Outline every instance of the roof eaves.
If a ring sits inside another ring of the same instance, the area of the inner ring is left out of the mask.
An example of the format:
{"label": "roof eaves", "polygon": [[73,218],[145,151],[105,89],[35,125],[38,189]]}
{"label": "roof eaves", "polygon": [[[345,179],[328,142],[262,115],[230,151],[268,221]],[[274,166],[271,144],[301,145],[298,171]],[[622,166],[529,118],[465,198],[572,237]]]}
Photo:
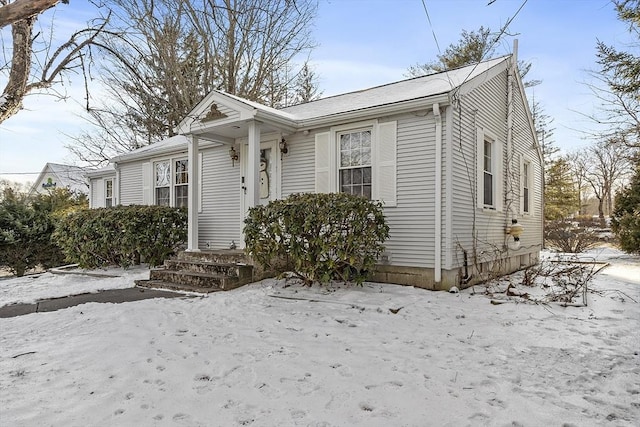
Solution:
{"label": "roof eaves", "polygon": [[377,117],[400,114],[421,109],[426,109],[431,108],[434,103],[438,103],[442,106],[450,103],[449,91],[441,93],[412,99],[353,110],[336,113],[305,119],[298,121],[299,126],[299,130],[315,128],[322,126],[332,125],[339,121],[343,122],[364,119],[370,117]]}

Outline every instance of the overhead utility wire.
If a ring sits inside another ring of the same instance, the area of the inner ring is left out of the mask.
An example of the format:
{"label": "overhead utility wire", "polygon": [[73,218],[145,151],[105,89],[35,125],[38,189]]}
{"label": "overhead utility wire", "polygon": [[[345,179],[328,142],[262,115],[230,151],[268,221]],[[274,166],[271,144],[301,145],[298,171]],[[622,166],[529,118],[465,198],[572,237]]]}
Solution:
{"label": "overhead utility wire", "polygon": [[499,33],[492,43],[483,55],[481,61],[477,62],[469,73],[458,87],[461,87],[468,79],[472,75],[476,68],[484,59],[484,55],[492,49],[494,45],[498,42],[509,26],[518,15],[524,7],[529,0],[524,0],[523,2],[515,13],[505,24],[501,29]]}
{"label": "overhead utility wire", "polygon": [[[442,56],[442,52],[440,48],[439,44],[435,31],[435,29],[430,18],[430,17],[426,4],[425,0],[422,0],[422,4],[433,36],[439,55]],[[448,72],[445,71],[445,74],[449,83],[451,88],[453,88],[453,83],[450,78]]]}

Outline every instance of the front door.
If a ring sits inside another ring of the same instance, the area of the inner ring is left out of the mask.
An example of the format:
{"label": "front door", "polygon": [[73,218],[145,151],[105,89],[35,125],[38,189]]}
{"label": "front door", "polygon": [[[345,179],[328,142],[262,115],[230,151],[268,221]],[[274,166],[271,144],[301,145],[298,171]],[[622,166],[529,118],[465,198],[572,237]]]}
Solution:
{"label": "front door", "polygon": [[[278,149],[277,140],[270,141],[265,141],[260,143],[260,169],[259,178],[260,182],[259,189],[259,204],[265,205],[279,197],[280,173],[280,159]],[[241,145],[241,183],[242,187],[241,202],[242,221],[243,221],[249,208],[247,205],[246,191],[247,161],[247,154],[248,148],[246,144]]]}

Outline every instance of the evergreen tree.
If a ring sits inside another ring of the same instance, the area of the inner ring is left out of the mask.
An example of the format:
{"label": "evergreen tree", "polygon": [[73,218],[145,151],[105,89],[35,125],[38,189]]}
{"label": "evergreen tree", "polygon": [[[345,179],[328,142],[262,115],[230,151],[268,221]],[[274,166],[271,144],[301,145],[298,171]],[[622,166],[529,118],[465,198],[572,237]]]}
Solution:
{"label": "evergreen tree", "polygon": [[629,185],[616,194],[615,203],[615,207],[611,221],[612,229],[617,235],[620,241],[620,247],[625,251],[631,253],[640,253],[640,159],[636,159],[635,164],[635,172]]}
{"label": "evergreen tree", "polygon": [[437,56],[439,60],[411,66],[408,71],[409,75],[414,77],[436,73],[480,62],[491,57],[495,50],[496,37],[491,33],[490,28],[482,26],[476,31],[472,31],[462,30],[461,37],[457,44],[451,44],[442,54]]}
{"label": "evergreen tree", "polygon": [[545,188],[544,192],[545,204],[545,220],[550,221],[556,221],[565,219],[578,210],[580,205],[578,197],[578,192],[574,183],[570,165],[565,158],[559,158],[556,160],[552,161],[545,178]]}
{"label": "evergreen tree", "polygon": [[632,40],[627,44],[626,52],[598,41],[596,48],[597,61],[601,69],[592,75],[604,84],[605,88],[591,87],[595,94],[600,99],[602,106],[602,114],[593,119],[599,124],[604,124],[607,128],[603,133],[603,139],[610,139],[630,147],[640,147],[640,0],[613,0],[620,21],[628,24],[628,30]]}

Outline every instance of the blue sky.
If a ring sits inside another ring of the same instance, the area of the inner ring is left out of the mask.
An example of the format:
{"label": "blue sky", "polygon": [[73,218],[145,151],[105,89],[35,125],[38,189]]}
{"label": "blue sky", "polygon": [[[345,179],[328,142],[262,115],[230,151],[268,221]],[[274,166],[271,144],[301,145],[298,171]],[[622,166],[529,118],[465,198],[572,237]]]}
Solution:
{"label": "blue sky", "polygon": [[[422,0],[320,0],[319,12],[313,32],[318,46],[311,54],[311,59],[320,78],[320,88],[325,96],[356,90],[404,79],[408,66],[435,59],[438,52],[434,36],[442,50],[459,39],[462,30],[475,30],[482,25],[496,31],[515,15],[525,0],[497,0],[489,6],[489,0],[424,0],[433,26],[429,25]],[[533,64],[530,77],[544,82],[535,88],[535,97],[554,121],[556,144],[565,151],[575,150],[588,144],[581,130],[594,127],[584,116],[592,113],[596,107],[596,101],[585,84],[592,81],[587,70],[595,70],[595,45],[597,40],[622,47],[631,39],[624,25],[618,21],[612,5],[608,0],[528,0],[509,27],[508,34],[497,47],[495,55],[511,54],[514,37],[519,39],[519,58]],[[69,142],[65,134],[76,134],[86,125],[80,117],[83,93],[81,79],[77,77],[65,88],[72,99],[65,102],[56,101],[50,97],[32,96],[25,102],[25,110],[0,125],[0,177],[23,182],[34,180],[38,175],[16,175],[12,173],[39,172],[47,162],[71,163],[75,161],[63,146]],[[87,2],[77,0],[56,8],[56,27],[59,34],[76,23],[81,25],[89,18]]]}

